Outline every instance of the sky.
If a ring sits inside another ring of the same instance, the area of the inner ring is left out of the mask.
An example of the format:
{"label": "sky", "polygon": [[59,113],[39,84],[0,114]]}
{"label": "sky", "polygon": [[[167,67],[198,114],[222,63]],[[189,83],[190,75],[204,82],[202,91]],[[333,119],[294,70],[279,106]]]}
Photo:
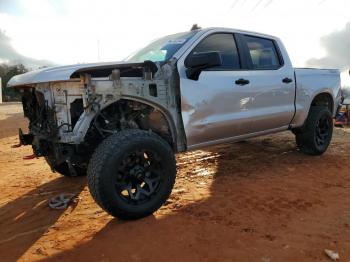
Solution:
{"label": "sky", "polygon": [[[124,59],[131,53],[163,35],[186,31],[195,23],[202,27],[227,27],[260,32],[278,36],[282,39],[289,53],[294,66],[299,67],[313,66],[339,68],[345,72],[350,68],[350,52],[346,51],[350,44],[350,0],[221,0],[211,1],[179,0],[175,1],[163,0],[122,0],[100,0],[96,1],[82,0],[0,0],[0,62],[30,59],[33,66],[48,64],[69,64],[102,61],[116,61]],[[350,77],[343,73],[343,82],[350,86]]]}

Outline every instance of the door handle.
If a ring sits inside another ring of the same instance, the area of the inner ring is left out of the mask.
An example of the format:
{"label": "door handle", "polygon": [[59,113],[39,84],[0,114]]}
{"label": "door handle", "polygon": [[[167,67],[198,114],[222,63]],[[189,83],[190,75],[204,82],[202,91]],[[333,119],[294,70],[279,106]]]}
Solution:
{"label": "door handle", "polygon": [[287,77],[283,79],[282,82],[287,84],[292,82],[294,81],[290,78]]}
{"label": "door handle", "polygon": [[250,81],[245,79],[239,78],[241,79],[236,80],[235,83],[236,85],[240,85],[241,86],[246,85],[250,83]]}

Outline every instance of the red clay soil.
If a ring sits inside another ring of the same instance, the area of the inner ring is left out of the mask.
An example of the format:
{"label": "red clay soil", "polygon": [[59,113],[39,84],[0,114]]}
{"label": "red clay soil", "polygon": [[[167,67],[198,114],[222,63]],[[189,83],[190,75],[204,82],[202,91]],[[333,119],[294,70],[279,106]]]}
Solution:
{"label": "red clay soil", "polygon": [[[324,253],[324,249],[330,249],[339,253],[341,261],[350,261],[350,173],[349,169],[350,131],[336,128],[333,141],[328,151],[323,156],[313,157],[301,154],[296,149],[293,135],[289,132],[254,139],[239,143],[222,145],[178,155],[177,160],[178,174],[176,184],[171,197],[163,207],[151,217],[131,222],[121,221],[108,215],[95,204],[88,192],[85,178],[65,178],[56,173],[52,173],[43,159],[22,160],[22,156],[32,154],[30,146],[12,150],[11,145],[17,143],[16,128],[26,126],[19,105],[1,105],[0,113],[0,261],[35,261],[39,260],[66,261],[331,261]],[[63,192],[80,194],[77,202],[65,210],[51,210],[48,206],[48,199]]]}

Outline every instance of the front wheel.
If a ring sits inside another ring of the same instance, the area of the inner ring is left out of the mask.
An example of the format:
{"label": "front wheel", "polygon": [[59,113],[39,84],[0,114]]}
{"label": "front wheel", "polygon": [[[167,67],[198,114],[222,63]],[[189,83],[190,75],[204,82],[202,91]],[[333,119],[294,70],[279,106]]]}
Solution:
{"label": "front wheel", "polygon": [[314,106],[310,108],[309,116],[306,121],[304,126],[299,130],[295,131],[296,138],[296,142],[301,152],[312,155],[320,155],[324,153],[327,149],[330,143],[332,138],[333,128],[333,121],[331,113],[327,107],[318,106]]}
{"label": "front wheel", "polygon": [[175,181],[176,171],[176,165],[174,153],[168,143],[160,137],[152,132],[140,130],[124,130],[105,139],[97,148],[90,161],[87,174],[89,190],[96,202],[107,212],[113,216],[125,219],[135,219],[147,216],[159,209],[169,196],[172,190]]}

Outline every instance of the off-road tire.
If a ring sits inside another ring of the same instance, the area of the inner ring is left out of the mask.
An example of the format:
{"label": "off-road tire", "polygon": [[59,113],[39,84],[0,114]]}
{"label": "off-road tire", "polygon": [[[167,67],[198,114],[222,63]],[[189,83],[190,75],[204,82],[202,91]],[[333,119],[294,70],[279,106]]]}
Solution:
{"label": "off-road tire", "polygon": [[[296,142],[298,147],[300,151],[306,154],[313,155],[320,155],[324,153],[327,149],[330,143],[332,138],[333,128],[333,122],[332,115],[328,108],[323,106],[312,106],[306,121],[303,127],[298,130],[293,130],[296,137]],[[320,123],[324,130],[321,132]]]}
{"label": "off-road tire", "polygon": [[[161,207],[168,198],[171,193],[175,181],[176,173],[176,162],[174,153],[169,144],[159,136],[153,132],[135,129],[129,129],[110,136],[103,141],[96,149],[89,163],[87,174],[88,187],[92,196],[99,206],[111,215],[123,219],[138,219],[150,215]],[[161,178],[158,187],[158,191],[149,197],[148,202],[140,204],[131,203],[127,202],[118,190],[116,185],[118,177],[120,178],[120,173],[118,173],[121,167],[125,168],[126,165],[124,161],[127,155],[142,149],[154,151],[160,161],[156,164],[162,168]]]}

